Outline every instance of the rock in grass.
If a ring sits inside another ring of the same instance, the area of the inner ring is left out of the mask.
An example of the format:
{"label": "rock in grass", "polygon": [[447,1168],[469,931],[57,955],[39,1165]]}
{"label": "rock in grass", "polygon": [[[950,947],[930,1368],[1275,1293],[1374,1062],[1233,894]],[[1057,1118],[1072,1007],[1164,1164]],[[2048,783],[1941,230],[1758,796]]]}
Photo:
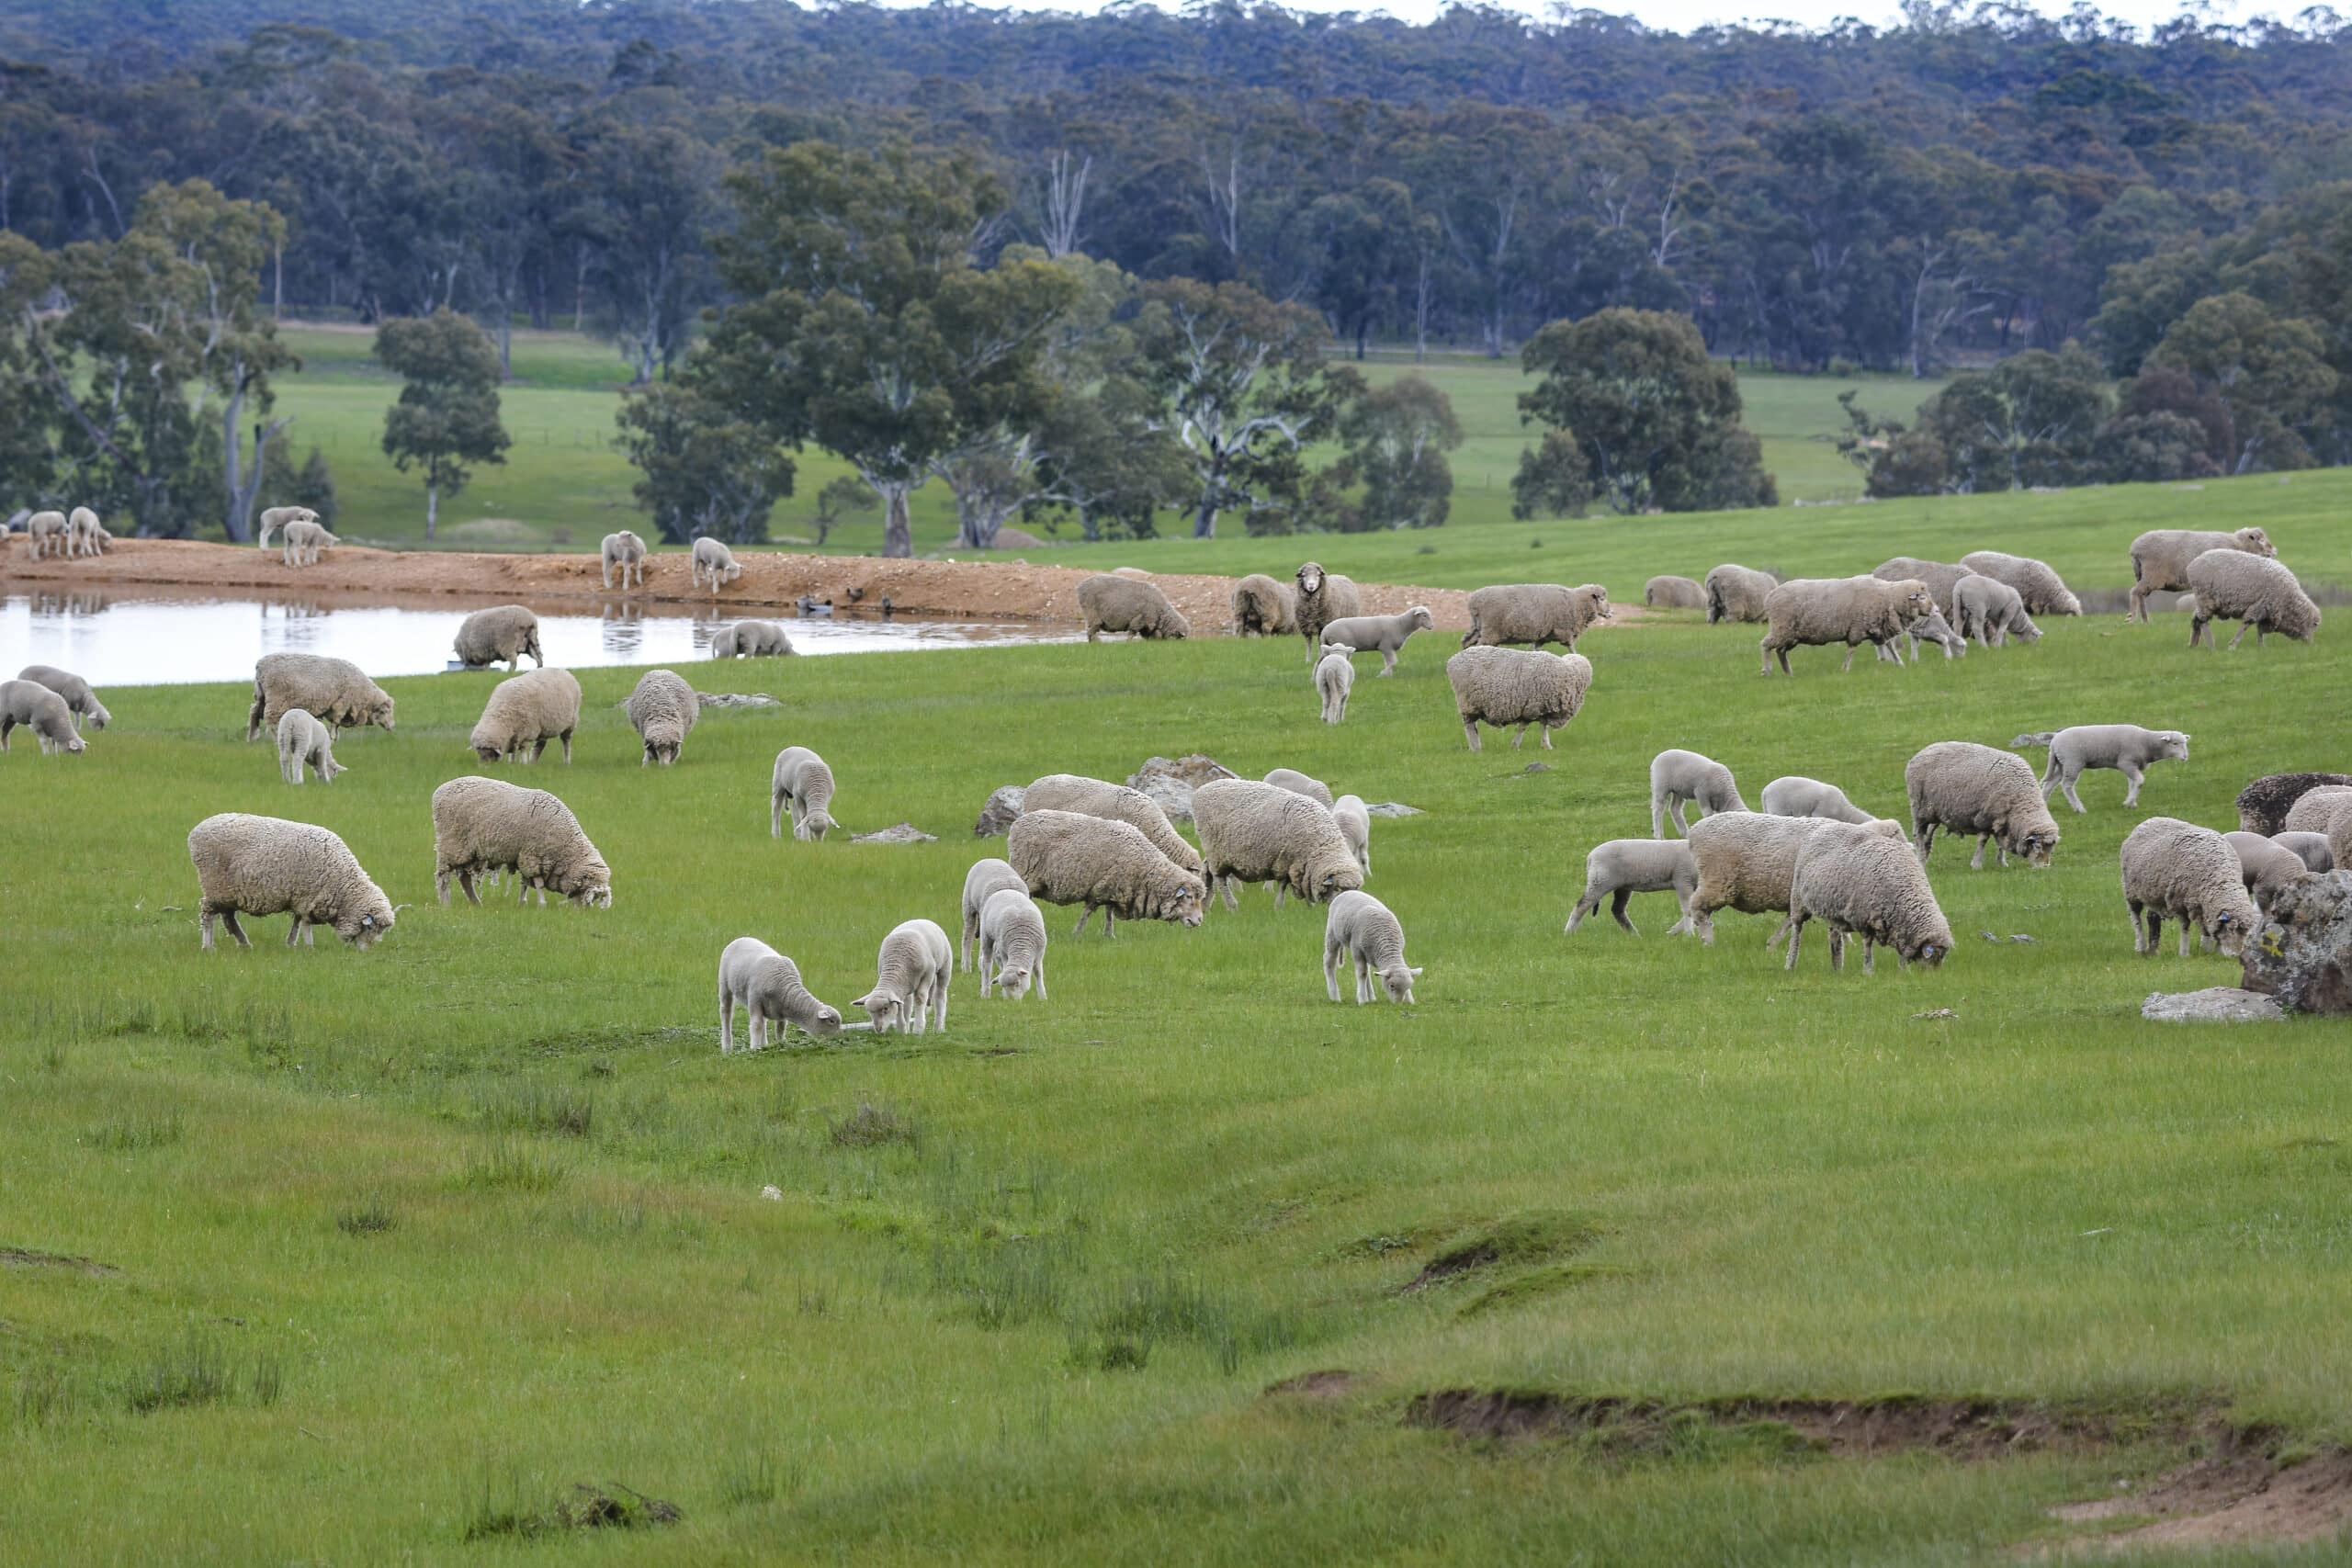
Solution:
{"label": "rock in grass", "polygon": [[697,692],[696,695],[699,705],[704,707],[731,708],[741,707],[779,707],[784,705],[779,699],[763,693],[734,694],[706,694]]}
{"label": "rock in grass", "polygon": [[1366,810],[1369,816],[1382,818],[1403,818],[1424,814],[1422,810],[1399,802],[1385,802],[1367,806]]}
{"label": "rock in grass", "polygon": [[2234,987],[2218,987],[2188,993],[2152,993],[2142,1006],[2143,1018],[2157,1021],[2260,1022],[2279,1021],[2284,1015],[2278,1004],[2269,996]]}
{"label": "rock in grass", "polygon": [[1192,795],[1198,785],[1217,780],[1237,778],[1237,774],[1209,756],[1195,753],[1175,760],[1156,756],[1148,759],[1125,783],[1153,800],[1172,823],[1193,823]]}
{"label": "rock in grass", "polygon": [[904,844],[935,842],[938,838],[916,829],[910,823],[903,822],[892,827],[870,833],[852,835],[852,844]]}
{"label": "rock in grass", "polygon": [[2248,942],[2241,958],[2245,988],[2270,996],[2284,1010],[2324,1014],[2352,1014],[2352,872],[2337,871],[2288,885],[2273,896],[2262,924]]}
{"label": "rock in grass", "polygon": [[1007,785],[999,787],[989,797],[976,823],[974,833],[977,838],[1004,837],[1011,826],[1023,814],[1025,786]]}

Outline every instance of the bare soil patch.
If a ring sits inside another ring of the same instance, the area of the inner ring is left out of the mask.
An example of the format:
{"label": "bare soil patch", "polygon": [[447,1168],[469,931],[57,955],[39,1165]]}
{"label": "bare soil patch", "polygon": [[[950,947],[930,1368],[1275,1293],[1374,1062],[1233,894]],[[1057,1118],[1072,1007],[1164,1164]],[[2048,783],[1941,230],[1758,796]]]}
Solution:
{"label": "bare soil patch", "polygon": [[2290,1464],[2261,1448],[2241,1445],[2165,1474],[2143,1488],[2053,1510],[2054,1517],[2075,1524],[2143,1517],[2151,1521],[2129,1530],[2065,1542],[2054,1550],[2068,1554],[2103,1554],[2156,1547],[2209,1547],[2305,1542],[2329,1539],[2352,1526],[2352,1454],[2339,1450]]}
{"label": "bare soil patch", "polygon": [[23,1269],[63,1269],[100,1278],[119,1276],[119,1269],[85,1258],[11,1247],[0,1247],[0,1267]]}
{"label": "bare soil patch", "polygon": [[1273,1383],[1265,1392],[1270,1397],[1278,1395],[1307,1399],[1327,1400],[1341,1397],[1357,1386],[1361,1380],[1353,1373],[1344,1370],[1332,1369],[1307,1372]]}

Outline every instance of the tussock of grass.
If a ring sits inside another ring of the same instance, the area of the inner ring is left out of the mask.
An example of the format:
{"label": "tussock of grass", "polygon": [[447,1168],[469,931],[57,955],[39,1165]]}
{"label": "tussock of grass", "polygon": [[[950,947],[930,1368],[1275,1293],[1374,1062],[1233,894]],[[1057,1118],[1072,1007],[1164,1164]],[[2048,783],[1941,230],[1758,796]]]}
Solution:
{"label": "tussock of grass", "polygon": [[587,1139],[594,1129],[595,1104],[594,1097],[570,1088],[533,1081],[482,1098],[478,1106],[478,1120],[486,1130],[541,1134]]}
{"label": "tussock of grass", "polygon": [[241,1365],[220,1341],[199,1332],[192,1332],[175,1347],[157,1352],[127,1380],[122,1391],[125,1406],[136,1414],[228,1404],[242,1397],[262,1408],[276,1404],[282,1391],[282,1371],[276,1358],[264,1353]]}
{"label": "tussock of grass", "polygon": [[1552,1212],[1535,1212],[1510,1216],[1461,1236],[1442,1247],[1402,1290],[1410,1294],[1481,1270],[1547,1262],[1574,1254],[1595,1242],[1602,1233],[1589,1216]]}
{"label": "tussock of grass", "polygon": [[864,1148],[890,1144],[920,1145],[920,1129],[912,1117],[887,1104],[862,1102],[854,1111],[843,1116],[829,1119],[829,1137],[832,1145],[839,1147]]}
{"label": "tussock of grass", "polygon": [[360,1237],[389,1233],[398,1226],[397,1215],[380,1196],[372,1196],[358,1206],[343,1212],[336,1216],[336,1227],[345,1235]]}
{"label": "tussock of grass", "polygon": [[185,1123],[176,1111],[158,1116],[130,1116],[109,1121],[92,1130],[88,1141],[95,1147],[112,1152],[130,1152],[169,1146],[180,1143],[185,1134]]}
{"label": "tussock of grass", "polygon": [[465,1520],[461,1539],[469,1543],[507,1538],[534,1539],[555,1534],[599,1529],[628,1529],[676,1524],[684,1516],[673,1504],[646,1495],[617,1483],[575,1483],[542,1506],[524,1506],[492,1502],[486,1495]]}
{"label": "tussock of grass", "polygon": [[567,1167],[552,1155],[519,1139],[506,1138],[470,1154],[459,1179],[462,1186],[475,1190],[546,1193],[560,1186],[567,1175]]}

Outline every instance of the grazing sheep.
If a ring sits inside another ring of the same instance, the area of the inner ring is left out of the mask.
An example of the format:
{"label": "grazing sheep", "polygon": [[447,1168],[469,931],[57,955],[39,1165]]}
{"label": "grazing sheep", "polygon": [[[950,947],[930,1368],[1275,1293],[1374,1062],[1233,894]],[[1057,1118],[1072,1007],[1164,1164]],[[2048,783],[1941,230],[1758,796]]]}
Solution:
{"label": "grazing sheep", "polygon": [[1690,901],[1698,887],[1698,864],[1689,844],[1683,840],[1606,840],[1589,852],[1586,863],[1586,885],[1566,922],[1564,934],[1572,934],[1587,917],[1597,911],[1603,897],[1611,898],[1612,918],[1630,934],[1640,934],[1625,912],[1633,893],[1672,891],[1682,914],[1668,934],[1690,929]]}
{"label": "grazing sheep", "polygon": [[1650,767],[1651,807],[1654,839],[1663,837],[1663,821],[1669,816],[1679,832],[1689,833],[1683,803],[1695,803],[1706,815],[1748,810],[1729,768],[1693,751],[1671,749],[1656,755]]}
{"label": "grazing sheep", "polygon": [[2323,619],[2319,608],[2302,590],[2292,571],[2275,559],[2233,548],[2206,551],[2189,565],[2188,577],[2198,604],[2191,620],[2190,646],[2215,643],[2208,626],[2214,619],[2236,619],[2242,623],[2229,648],[2234,650],[2249,628],[2256,630],[2259,649],[2272,631],[2309,643]]}
{"label": "grazing sheep", "polygon": [[1874,570],[1871,575],[1883,581],[1919,581],[1928,587],[1937,607],[1957,625],[1954,592],[1957,583],[1972,572],[1966,566],[1907,557],[1891,558]]}
{"label": "grazing sheep", "polygon": [[527,764],[541,758],[550,740],[560,740],[563,763],[571,762],[572,737],[580,722],[582,694],[578,681],[570,671],[558,668],[543,668],[514,676],[494,687],[467,743],[485,763],[512,759]]}
{"label": "grazing sheep", "polygon": [[1216,896],[1221,882],[1227,909],[1237,908],[1236,882],[1275,882],[1279,897],[1285,891],[1312,903],[1326,903],[1340,892],[1362,886],[1363,874],[1330,810],[1307,795],[1272,783],[1221,780],[1201,785],[1194,791],[1193,808],[1209,897]]}
{"label": "grazing sheep", "polygon": [[1415,606],[1398,615],[1346,617],[1327,623],[1320,633],[1323,657],[1327,657],[1335,646],[1356,651],[1378,651],[1385,662],[1379,674],[1384,677],[1393,674],[1400,649],[1415,632],[1433,627],[1433,615],[1426,606]]}
{"label": "grazing sheep", "polygon": [[1817,918],[1828,926],[1831,970],[1841,971],[1845,946],[1849,937],[1860,936],[1865,943],[1864,974],[1874,974],[1875,947],[1888,945],[1905,968],[1915,961],[1935,969],[1952,951],[1952,935],[1920,863],[1901,842],[1860,827],[1822,822],[1800,845],[1792,878],[1784,968],[1796,967],[1805,924]]}
{"label": "grazing sheep", "polygon": [[1927,586],[1916,579],[1887,582],[1866,575],[1843,579],[1793,580],[1772,590],[1764,603],[1769,629],[1760,645],[1764,672],[1770,674],[1776,657],[1781,672],[1789,674],[1788,650],[1793,647],[1845,644],[1849,650],[1842,669],[1850,671],[1856,649],[1865,641],[1883,647],[1902,635],[1909,624],[1935,608]]}
{"label": "grazing sheep", "polygon": [[[2272,839],[2236,829],[2221,835],[2237,858],[2245,887],[2258,908],[2267,910],[2273,897],[2285,887],[2301,882],[2316,873],[2300,853]],[[2318,839],[2321,852],[2325,853],[2325,839],[2319,834],[2298,834],[2298,839]]]}
{"label": "grazing sheep", "polygon": [[538,666],[544,666],[536,615],[524,605],[508,604],[473,612],[463,619],[452,643],[458,660],[469,668],[483,668],[504,659],[511,671],[518,670],[520,657],[527,652]]}
{"label": "grazing sheep", "polygon": [[878,951],[876,985],[852,1003],[871,1014],[875,1033],[924,1033],[934,1009],[940,1032],[946,1032],[950,985],[955,961],[944,930],[932,920],[917,918],[899,924],[885,937]]}
{"label": "grazing sheep", "polygon": [[[1920,646],[1923,642],[1939,646],[1947,660],[1965,656],[1965,641],[1939,612],[1931,609],[1927,615],[1911,619],[1904,626],[1904,636],[1907,642],[1910,662],[1915,665],[1921,660]],[[1879,660],[1903,663],[1903,651],[1891,644],[1877,646],[1876,652]]]}
{"label": "grazing sheep", "polygon": [[2313,874],[2324,874],[2335,869],[2335,862],[2327,835],[2323,832],[2300,830],[2281,832],[2269,836],[2268,841],[2293,854]]}
{"label": "grazing sheep", "polygon": [[1334,805],[1334,795],[1328,784],[1298,771],[1287,768],[1276,768],[1268,773],[1262,782],[1311,798],[1328,810]]}
{"label": "grazing sheep", "polygon": [[57,668],[35,663],[21,670],[17,678],[46,687],[63,700],[78,728],[83,718],[86,717],[92,729],[102,731],[110,724],[111,716],[84,677]]}
{"label": "grazing sheep", "polygon": [[2285,816],[2284,828],[2289,832],[2317,832],[2330,838],[2332,854],[2336,822],[2347,805],[2352,805],[2352,787],[2338,785],[2323,785],[2307,791],[2297,799]]}
{"label": "grazing sheep", "polygon": [[310,712],[335,729],[376,725],[390,734],[394,728],[394,700],[373,682],[355,663],[338,658],[303,653],[272,653],[256,661],[254,696],[248,716],[248,743],[267,728],[272,733],[285,712],[297,706]]}
{"label": "grazing sheep", "polygon": [[2181,923],[2180,957],[2188,957],[2199,934],[2225,956],[2238,956],[2259,919],[2236,852],[2218,832],[2169,817],[2152,817],[2141,822],[2124,840],[2120,851],[2122,890],[2132,919],[2135,953],[2154,955],[2164,919],[2170,918]]}
{"label": "grazing sheep", "polygon": [[1724,622],[1761,622],[1767,620],[1766,601],[1780,581],[1771,573],[1728,563],[1713,568],[1704,579],[1709,625]]}
{"label": "grazing sheep", "polygon": [[1340,796],[1331,808],[1331,813],[1361,869],[1368,875],[1372,869],[1370,852],[1371,817],[1367,806],[1359,795],[1350,794]]}
{"label": "grazing sheep", "polygon": [[835,778],[828,763],[810,749],[796,746],[782,750],[775,758],[772,776],[772,838],[782,838],[782,819],[788,807],[793,819],[795,840],[820,842],[837,825],[828,809],[835,792]]}
{"label": "grazing sheep", "polygon": [[485,874],[514,873],[519,898],[537,889],[542,908],[550,890],[583,908],[611,908],[612,876],[607,865],[569,807],[555,795],[473,774],[446,782],[433,793],[436,895],[444,907],[449,904],[452,874],[471,905],[481,905],[475,882]]}
{"label": "grazing sheep", "polygon": [[1047,999],[1044,962],[1048,941],[1042,916],[1024,888],[1000,889],[989,897],[979,913],[980,988],[983,998],[989,995],[991,984],[1012,1000],[1021,1000],[1034,982],[1041,1001]]}
{"label": "grazing sheep", "polygon": [[1760,796],[1762,813],[1782,817],[1824,818],[1853,825],[1866,825],[1882,820],[1853,805],[1843,790],[1834,784],[1804,776],[1790,775],[1775,779],[1766,785]]}
{"label": "grazing sheep", "polygon": [[297,521],[315,524],[321,521],[316,512],[306,506],[291,505],[264,509],[259,514],[256,544],[259,550],[266,552],[274,536],[289,524]]}
{"label": "grazing sheep", "polygon": [[1491,586],[1474,591],[1467,599],[1472,622],[1462,641],[1462,647],[1522,645],[1539,648],[1556,641],[1574,652],[1577,639],[1594,622],[1609,618],[1612,614],[1604,587],[1589,582],[1573,589],[1553,584],[1518,584]]}
{"label": "grazing sheep", "polygon": [[2132,541],[2130,553],[2135,579],[2130,596],[2127,619],[2150,620],[2146,601],[2153,592],[2188,589],[2188,568],[2199,555],[2215,550],[2236,550],[2267,558],[2276,558],[2278,551],[2262,527],[2246,527],[2232,533],[2202,530],[2167,529],[2146,531]]}
{"label": "grazing sheep", "polygon": [[1084,905],[1073,934],[1080,933],[1096,908],[1104,910],[1106,934],[1115,936],[1114,918],[1164,920],[1194,928],[1203,922],[1204,897],[1204,878],[1173,863],[1130,824],[1071,812],[1026,810],[1008,831],[1008,859],[1032,896],[1057,905]]}
{"label": "grazing sheep", "polygon": [[1424,970],[1406,964],[1404,952],[1405,937],[1398,919],[1378,898],[1354,889],[1338,894],[1331,901],[1324,941],[1324,969],[1329,1000],[1341,1001],[1339,976],[1343,959],[1353,968],[1357,1006],[1375,999],[1370,977],[1376,973],[1391,1003],[1413,1005],[1412,986]]}
{"label": "grazing sheep", "polygon": [[2299,798],[2314,788],[2333,786],[2352,786],[2352,773],[2310,772],[2270,775],[2252,781],[2234,799],[2243,829],[2272,837],[2287,828],[2287,818]]}
{"label": "grazing sheep", "polygon": [[690,686],[673,671],[662,669],[647,672],[626,703],[627,715],[644,743],[640,766],[656,761],[666,767],[679,760],[686,736],[698,722],[699,700]]}
{"label": "grazing sheep", "polygon": [[967,874],[962,893],[959,953],[962,968],[968,971],[972,964],[972,946],[978,934],[980,919],[989,899],[998,892],[1013,889],[1027,898],[1027,882],[1006,860],[986,857],[975,863]]}
{"label": "grazing sheep", "polygon": [[39,559],[51,555],[65,555],[70,539],[70,525],[64,513],[51,510],[33,513],[27,522],[27,536],[32,547],[32,558]]}
{"label": "grazing sheep", "polygon": [[640,590],[644,584],[644,563],[649,552],[645,541],[632,530],[622,530],[604,536],[600,550],[603,588],[611,589],[613,570],[616,565],[620,568],[622,592],[627,592],[633,583]]}
{"label": "grazing sheep", "polygon": [[812,1038],[836,1037],[842,1031],[841,1014],[807,991],[796,964],[761,940],[745,935],[731,941],[722,952],[718,973],[721,1054],[734,1051],[733,1022],[739,1005],[748,1013],[748,1050],[762,1051],[769,1042],[771,1025],[777,1043],[785,1043],[795,1026]]}
{"label": "grazing sheep", "polygon": [[1970,868],[1982,870],[1986,844],[1997,842],[2000,864],[2007,866],[2010,853],[2021,854],[2036,869],[2047,868],[2061,837],[2029,762],[2015,753],[1969,742],[1942,740],[1922,749],[1907,763],[1905,774],[1917,855],[1923,863],[1928,859],[1938,830],[1977,835],[1979,841]]}
{"label": "grazing sheep", "polygon": [[216,918],[242,948],[252,946],[237,917],[292,914],[287,945],[314,944],[314,926],[328,926],[347,943],[365,951],[392,928],[397,911],[338,836],[325,828],[262,816],[226,812],[205,818],[191,831],[187,842],[200,887],[199,918],[203,951],[213,950]]}
{"label": "grazing sheep", "polygon": [[1323,723],[1334,725],[1343,722],[1354,679],[1351,656],[1356,651],[1351,646],[1326,646],[1322,658],[1316,666],[1313,680],[1321,700],[1321,716]]}
{"label": "grazing sheep", "polygon": [[1483,721],[1498,728],[1518,727],[1512,748],[1518,750],[1529,727],[1540,725],[1543,749],[1553,750],[1550,732],[1571,722],[1580,711],[1593,679],[1592,666],[1583,654],[1555,655],[1516,649],[1480,648],[1464,649],[1449,659],[1446,667],[1471,751],[1482,750],[1477,726]]}
{"label": "grazing sheep", "polygon": [[716,660],[793,655],[796,651],[785,629],[775,622],[749,620],[736,623],[715,633],[709,645],[709,655]]}
{"label": "grazing sheep", "polygon": [[1138,638],[1182,639],[1189,637],[1190,625],[1155,584],[1106,572],[1091,577],[1080,583],[1077,593],[1089,642],[1095,642],[1102,632],[1127,632]]}
{"label": "grazing sheep", "polygon": [[2154,731],[2126,724],[2071,727],[2055,732],[2049,740],[2050,755],[2041,789],[2046,800],[2053,789],[2061,791],[2077,814],[2086,811],[2075,786],[2082,773],[2092,770],[2120,770],[2130,782],[2123,806],[2135,807],[2146,768],[2165,760],[2188,761],[2190,736],[2176,730]]}
{"label": "grazing sheep", "polygon": [[280,718],[276,733],[282,778],[289,784],[303,784],[305,765],[316,772],[322,783],[330,784],[345,768],[332,755],[333,732],[307,711],[291,709]]}
{"label": "grazing sheep", "polygon": [[729,547],[718,539],[704,536],[695,539],[693,545],[690,574],[692,585],[698,588],[707,582],[714,598],[723,585],[737,581],[742,574],[743,569],[735,559]]}
{"label": "grazing sheep", "polygon": [[[1798,852],[1809,835],[1822,825],[1823,819],[1732,812],[1693,823],[1686,841],[1698,868],[1698,886],[1690,897],[1682,928],[1700,935],[1705,944],[1713,945],[1713,914],[1725,907],[1743,913],[1787,912]],[[1905,836],[1898,823],[1875,819],[1860,826],[1899,843]]]}
{"label": "grazing sheep", "polygon": [[1695,580],[1675,575],[1662,575],[1650,578],[1645,585],[1644,602],[1645,605],[1654,608],[1693,609],[1702,610],[1708,608],[1709,599],[1705,587]]}
{"label": "grazing sheep", "polygon": [[2021,593],[2009,584],[1981,574],[1971,573],[1961,580],[1953,590],[1955,626],[1962,639],[1973,634],[1981,647],[1988,649],[2004,645],[2011,634],[2029,644],[2038,642],[2042,635],[2026,610]]}
{"label": "grazing sheep", "polygon": [[19,725],[32,729],[41,754],[79,754],[87,745],[74,727],[72,714],[63,698],[44,684],[21,679],[0,683],[0,753],[8,750],[8,736]]}
{"label": "grazing sheep", "polygon": [[1996,579],[2018,590],[2030,615],[2080,615],[2080,602],[2053,570],[2041,560],[1982,549],[1963,555],[1962,564],[1973,573]]}
{"label": "grazing sheep", "polygon": [[341,541],[315,520],[296,519],[288,522],[284,527],[283,562],[288,568],[316,566],[325,549]]}
{"label": "grazing sheep", "polygon": [[1233,592],[1231,603],[1236,635],[1245,636],[1286,634],[1295,629],[1296,617],[1292,588],[1264,574],[1253,573],[1239,579]]}
{"label": "grazing sheep", "polygon": [[1321,644],[1321,628],[1331,621],[1354,616],[1362,614],[1361,594],[1355,582],[1342,575],[1327,573],[1318,562],[1307,561],[1297,569],[1293,602],[1294,624],[1304,637],[1312,660]]}
{"label": "grazing sheep", "polygon": [[103,554],[103,542],[111,537],[103,527],[96,513],[86,506],[75,506],[69,514],[64,553],[69,556],[97,556]]}
{"label": "grazing sheep", "polygon": [[1023,795],[1023,810],[1046,809],[1073,812],[1126,823],[1137,829],[1163,855],[1189,872],[1202,871],[1201,855],[1178,833],[1160,807],[1150,796],[1133,787],[1081,775],[1057,773],[1040,777],[1026,787]]}

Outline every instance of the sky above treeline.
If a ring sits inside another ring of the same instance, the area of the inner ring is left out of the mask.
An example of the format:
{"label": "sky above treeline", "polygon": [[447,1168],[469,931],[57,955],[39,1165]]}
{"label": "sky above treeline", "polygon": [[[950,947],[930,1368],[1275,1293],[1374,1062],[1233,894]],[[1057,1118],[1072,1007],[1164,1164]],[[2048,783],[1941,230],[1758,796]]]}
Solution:
{"label": "sky above treeline", "polygon": [[[1631,17],[1658,30],[1683,32],[1707,26],[1783,22],[1817,29],[1849,18],[1883,28],[1899,24],[1900,11],[1894,0],[1584,0],[1590,8]],[[2276,6],[2222,0],[2186,4],[2181,0],[2106,0],[2095,7],[2109,18],[2127,22],[2145,31],[2186,13],[2214,22],[2243,22],[2266,15],[2291,18],[2301,6]],[[1425,22],[1444,9],[1444,0],[1277,0],[1286,9],[1327,14],[1382,12],[1407,21]],[[1017,8],[1087,12],[1103,8],[1102,4],[1067,0],[1009,0]],[[2075,8],[2070,0],[2022,0],[2023,7],[2055,18]],[[1559,7],[1543,0],[1496,0],[1508,8],[1544,17]],[[886,5],[925,5],[933,0],[882,0]],[[1181,0],[1162,0],[1165,9],[1177,9]],[[985,5],[1008,0],[980,0]]]}

